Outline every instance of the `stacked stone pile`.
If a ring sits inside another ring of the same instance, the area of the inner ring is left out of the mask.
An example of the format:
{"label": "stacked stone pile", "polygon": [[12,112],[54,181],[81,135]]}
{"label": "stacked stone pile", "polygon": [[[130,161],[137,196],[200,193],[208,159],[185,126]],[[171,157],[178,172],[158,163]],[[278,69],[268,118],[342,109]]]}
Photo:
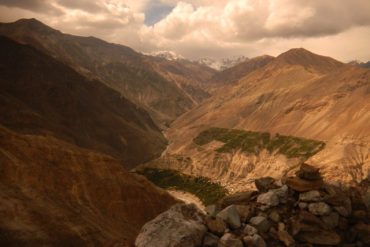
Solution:
{"label": "stacked stone pile", "polygon": [[[150,222],[145,225],[136,242],[136,246],[140,247],[149,246],[157,247],[176,246],[189,247],[193,246],[216,247],[255,247],[276,246],[289,247],[293,246],[300,247],[326,246],[361,247],[370,246],[370,217],[368,205],[368,195],[355,188],[349,189],[342,189],[324,183],[318,169],[304,163],[294,177],[287,178],[283,181],[276,181],[269,177],[257,179],[255,184],[258,191],[250,191],[236,194],[226,197],[214,205],[210,205],[206,209],[207,214],[203,215],[192,205],[183,205],[178,207],[190,208],[193,213],[197,215],[196,220],[183,216],[183,220],[176,229],[162,228],[158,225],[154,225]],[[154,240],[163,234],[161,238],[166,238],[169,244],[156,245]],[[164,223],[160,215],[154,220]],[[147,244],[142,244],[145,238]],[[148,229],[152,231],[148,236]]]}

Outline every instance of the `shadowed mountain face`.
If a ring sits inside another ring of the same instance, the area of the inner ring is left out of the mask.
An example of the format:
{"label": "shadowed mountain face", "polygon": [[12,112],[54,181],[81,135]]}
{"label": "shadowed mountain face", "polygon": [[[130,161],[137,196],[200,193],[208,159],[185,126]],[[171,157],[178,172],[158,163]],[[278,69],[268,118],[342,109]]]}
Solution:
{"label": "shadowed mountain face", "polygon": [[26,45],[20,45],[6,38],[0,38],[0,54],[1,58],[0,65],[0,108],[1,116],[0,123],[10,128],[23,133],[52,135],[56,137],[83,147],[106,153],[123,161],[128,168],[160,155],[166,144],[166,140],[146,112],[121,96],[116,92],[98,81],[90,81],[63,64]]}
{"label": "shadowed mountain face", "polygon": [[[177,80],[173,81],[171,77],[166,77],[161,73],[156,71],[155,59],[148,59],[143,55],[136,52],[130,48],[120,45],[112,44],[93,37],[82,37],[65,34],[53,29],[34,19],[22,19],[14,23],[0,24],[0,34],[7,36],[21,43],[29,44],[59,60],[67,64],[85,76],[100,80],[133,102],[145,108],[159,125],[167,124],[183,113],[191,108],[204,98],[208,96],[203,90],[195,85],[189,85],[195,89],[193,91],[184,89],[181,84]],[[194,91],[195,96],[188,94]]]}
{"label": "shadowed mountain face", "polygon": [[168,208],[176,201],[166,192],[159,190],[142,177],[127,172],[124,167],[131,167],[160,155],[167,142],[146,111],[138,107],[99,81],[92,81],[82,76],[72,69],[28,45],[22,45],[4,37],[0,37],[0,170],[0,246],[109,246],[117,244],[121,246],[130,246],[143,224]]}
{"label": "shadowed mountain face", "polygon": [[170,160],[166,161],[170,166],[185,170],[189,173],[195,175],[202,172],[217,181],[226,173],[225,167],[228,167],[228,172],[234,180],[252,174],[256,177],[270,174],[275,175],[273,170],[290,164],[288,161],[262,153],[254,157],[238,153],[221,156],[215,154],[214,150],[219,150],[221,145],[217,142],[212,142],[204,146],[196,145],[193,141],[202,131],[214,127],[252,131],[259,133],[268,132],[274,136],[277,133],[288,136],[301,137],[326,142],[325,148],[310,158],[310,162],[322,168],[327,177],[334,180],[347,181],[358,181],[367,175],[370,167],[370,131],[369,127],[370,117],[370,70],[359,68],[343,64],[331,58],[320,56],[303,49],[292,49],[244,77],[235,84],[224,89],[202,104],[177,119],[166,133],[170,143],[166,153],[193,158],[191,162],[176,165],[176,161]]}
{"label": "shadowed mountain face", "polygon": [[121,163],[109,156],[83,149],[76,146],[50,136],[31,135],[19,134],[6,128],[0,124],[0,161],[1,165],[0,182],[0,246],[111,246],[115,244],[122,246],[131,246],[142,225],[146,222],[165,210],[176,201],[165,192],[160,191],[145,179],[129,173],[124,169]]}

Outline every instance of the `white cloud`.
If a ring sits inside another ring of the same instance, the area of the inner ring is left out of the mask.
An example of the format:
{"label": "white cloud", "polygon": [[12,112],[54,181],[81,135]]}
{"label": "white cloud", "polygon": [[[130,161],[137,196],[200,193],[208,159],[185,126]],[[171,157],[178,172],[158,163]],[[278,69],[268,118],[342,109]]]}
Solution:
{"label": "white cloud", "polygon": [[[318,48],[318,43],[322,42],[325,47],[320,47],[320,51],[336,51],[331,56],[346,59],[354,58],[348,49],[340,48],[346,45],[355,47],[359,46],[364,48],[362,57],[367,56],[370,60],[370,50],[362,46],[364,38],[369,42],[366,30],[370,30],[370,0],[339,0],[333,1],[307,0],[184,0],[180,2],[173,0],[83,0],[79,1],[65,0],[0,0],[0,12],[5,12],[0,19],[8,21],[13,14],[14,19],[22,18],[21,13],[29,17],[30,13],[34,13],[35,17],[63,31],[75,34],[97,36],[104,39],[128,45],[136,49],[148,52],[158,50],[172,50],[188,57],[210,56],[215,57],[239,55],[245,55],[250,56],[282,49],[288,44],[293,47],[302,46]],[[154,2],[173,7],[172,11],[163,19],[152,26],[145,26],[145,11]]]}

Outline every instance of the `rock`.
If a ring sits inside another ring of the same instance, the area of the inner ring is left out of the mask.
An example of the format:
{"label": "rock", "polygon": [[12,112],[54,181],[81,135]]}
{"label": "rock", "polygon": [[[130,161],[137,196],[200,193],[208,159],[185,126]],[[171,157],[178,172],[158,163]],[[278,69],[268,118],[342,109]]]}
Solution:
{"label": "rock", "polygon": [[220,208],[224,208],[231,205],[247,205],[255,194],[256,194],[256,191],[249,191],[245,192],[242,192],[227,196],[220,200],[220,202],[218,204],[222,207]]}
{"label": "rock", "polygon": [[340,244],[341,240],[340,236],[337,233],[328,231],[320,230],[322,231],[304,232],[299,233],[298,238],[303,241],[305,241],[311,244],[324,245],[332,245],[336,246],[336,245]]}
{"label": "rock", "polygon": [[322,217],[322,221],[326,224],[326,227],[327,225],[329,229],[332,229],[337,227],[339,222],[339,214],[335,212],[331,212],[329,215],[325,216]]}
{"label": "rock", "polygon": [[220,211],[218,207],[216,206],[218,205],[213,204],[211,205],[210,205],[205,208],[205,212],[209,215],[212,216],[216,216],[219,211]]}
{"label": "rock", "polygon": [[251,206],[241,205],[235,205],[236,208],[239,214],[241,222],[245,222],[251,218],[253,214],[253,210],[254,211]]}
{"label": "rock", "polygon": [[282,203],[286,203],[286,202],[288,195],[288,186],[286,185],[284,185],[279,188],[270,190],[279,198],[279,202]]}
{"label": "rock", "polygon": [[337,211],[340,215],[344,217],[348,217],[350,214],[346,208],[342,206],[337,206],[339,207],[334,207],[335,211]]}
{"label": "rock", "polygon": [[256,234],[252,236],[245,236],[243,239],[244,244],[249,247],[266,247],[266,244],[264,240],[260,235]]}
{"label": "rock", "polygon": [[232,229],[236,229],[241,227],[241,224],[240,217],[235,205],[230,205],[217,214],[217,218],[218,217],[225,221]]}
{"label": "rock", "polygon": [[269,221],[266,217],[262,216],[255,216],[250,219],[250,224],[253,226],[261,233],[267,232],[271,226],[270,222]]}
{"label": "rock", "polygon": [[319,169],[307,164],[303,163],[300,167],[300,168],[296,173],[297,177],[298,177],[305,180],[319,180],[321,179],[321,175],[320,174]]}
{"label": "rock", "polygon": [[364,246],[370,246],[370,225],[362,222],[358,223],[357,223],[354,228],[358,234],[358,236],[364,244],[367,244]]}
{"label": "rock", "polygon": [[308,207],[308,203],[300,202],[299,201],[298,205],[300,209],[306,209]]}
{"label": "rock", "polygon": [[218,217],[212,218],[213,217],[209,217],[204,221],[206,221],[206,225],[209,231],[214,234],[220,236],[222,236],[224,233],[226,229],[226,224],[222,219]]}
{"label": "rock", "polygon": [[250,235],[248,236],[254,235],[258,233],[258,230],[254,227],[248,224],[244,227],[243,232],[246,235]]}
{"label": "rock", "polygon": [[352,214],[352,217],[359,220],[367,218],[367,212],[364,210],[354,210]]}
{"label": "rock", "polygon": [[312,190],[312,191],[305,192],[300,194],[299,196],[299,200],[301,201],[308,202],[315,202],[320,201],[321,197],[320,192],[316,190]]}
{"label": "rock", "polygon": [[323,202],[319,202],[315,203],[310,203],[308,206],[309,212],[310,212],[315,215],[321,215],[319,216],[328,215],[331,213],[331,209],[329,205]]}
{"label": "rock", "polygon": [[291,247],[289,246],[293,246],[295,245],[295,241],[291,235],[285,230],[279,229],[277,235],[278,235],[278,239],[286,245],[284,246]]}
{"label": "rock", "polygon": [[218,247],[243,247],[243,244],[241,240],[237,238],[234,234],[228,233],[227,233],[223,235],[219,242]]}
{"label": "rock", "polygon": [[304,192],[312,190],[316,190],[321,188],[323,184],[323,181],[321,180],[310,181],[308,180],[304,180],[300,178],[296,177],[288,177],[286,181],[286,185],[292,189],[299,192]]}
{"label": "rock", "polygon": [[257,203],[263,204],[264,205],[268,207],[277,206],[279,203],[279,199],[277,195],[274,192],[270,191],[259,195],[257,198]]}
{"label": "rock", "polygon": [[363,197],[363,201],[369,211],[370,209],[370,187],[368,188],[367,189],[362,196]]}
{"label": "rock", "polygon": [[298,216],[295,216],[291,218],[291,222],[292,234],[295,235],[299,232],[302,231],[317,231],[317,230],[325,228],[325,224],[316,216],[306,211],[301,211]]}
{"label": "rock", "polygon": [[274,184],[275,180],[271,177],[261,177],[263,178],[256,179],[254,182],[257,189],[261,192],[266,192],[271,189],[274,188]]}
{"label": "rock", "polygon": [[269,217],[272,221],[276,223],[280,221],[281,218],[279,214],[276,210],[274,210],[270,212]]}
{"label": "rock", "polygon": [[200,246],[202,243],[203,237],[207,230],[203,223],[203,215],[197,207],[193,204],[176,204],[166,211],[144,225],[135,241],[135,247],[143,247],[160,246],[165,247],[169,246],[174,247],[185,247]]}
{"label": "rock", "polygon": [[218,244],[219,238],[215,235],[208,232],[207,232],[204,237],[203,241],[203,245],[201,246],[206,247],[218,247]]}

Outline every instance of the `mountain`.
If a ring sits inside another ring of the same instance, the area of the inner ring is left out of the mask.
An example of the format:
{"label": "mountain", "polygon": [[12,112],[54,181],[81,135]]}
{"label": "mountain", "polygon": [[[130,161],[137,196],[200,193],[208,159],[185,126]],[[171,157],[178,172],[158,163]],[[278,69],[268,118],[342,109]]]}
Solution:
{"label": "mountain", "polygon": [[261,56],[250,59],[240,63],[234,66],[221,71],[213,75],[214,76],[210,79],[210,83],[211,83],[213,87],[218,87],[231,84],[236,82],[240,79],[249,74],[255,70],[260,68],[264,66],[273,60],[274,60],[274,57],[266,55],[265,56]]}
{"label": "mountain", "polygon": [[193,105],[197,105],[205,100],[211,96],[210,91],[209,82],[213,76],[217,71],[207,66],[203,65],[183,59],[173,60],[169,60],[164,58],[160,58],[151,56],[147,56],[147,60],[152,66],[160,75],[168,80],[173,82],[180,88],[181,88],[188,98],[192,101]]}
{"label": "mountain", "polygon": [[248,58],[244,56],[238,56],[240,57],[228,58],[224,58],[219,60],[208,58],[201,58],[197,60],[195,60],[193,61],[199,64],[204,65],[205,65],[213,69],[220,71],[230,68],[237,65],[238,64],[244,62],[248,60]]}
{"label": "mountain", "polygon": [[359,67],[368,68],[370,68],[370,61],[366,62],[362,62],[355,60],[348,63],[348,64]]}
{"label": "mountain", "polygon": [[180,60],[185,59],[184,57],[172,51],[156,51],[158,52],[153,52],[145,55],[148,55],[153,56],[166,59],[167,60],[173,61],[174,60]]}
{"label": "mountain", "polygon": [[145,179],[127,172],[120,162],[107,155],[80,148],[74,145],[48,135],[21,134],[11,130],[0,124],[0,160],[1,164],[0,183],[0,202],[1,206],[0,217],[0,246],[108,246],[112,245],[131,246],[142,225],[147,222],[176,202],[166,192],[160,191]]}
{"label": "mountain", "polygon": [[9,128],[28,134],[45,134],[54,136],[82,147],[106,153],[123,161],[127,167],[131,167],[160,155],[166,144],[165,139],[146,111],[138,107],[99,81],[92,81],[82,76],[64,64],[50,57],[27,45],[21,45],[2,37],[0,41],[1,52],[0,71],[1,104],[0,108],[1,116],[0,123]]}
{"label": "mountain", "polygon": [[257,177],[268,175],[279,178],[304,161],[308,161],[322,169],[325,176],[331,181],[356,182],[367,176],[370,165],[370,135],[368,125],[370,118],[370,103],[369,99],[370,89],[370,71],[344,64],[328,57],[320,56],[300,48],[290,50],[280,55],[264,66],[250,73],[235,84],[225,88],[209,99],[177,119],[166,133],[170,145],[159,160],[151,162],[148,166],[176,169],[189,175],[208,177],[223,184],[231,190],[245,189]]}
{"label": "mountain", "polygon": [[118,244],[125,246],[131,245],[142,225],[176,202],[168,193],[158,189],[144,178],[127,172],[124,167],[130,167],[158,156],[167,144],[165,139],[146,111],[138,107],[99,81],[87,79],[66,65],[30,46],[17,43],[0,35],[0,161],[1,165],[0,182],[0,246],[106,246]]}
{"label": "mountain", "polygon": [[155,120],[158,125],[162,126],[169,123],[177,117],[194,106],[194,102],[176,83],[165,78],[153,68],[144,55],[136,52],[130,48],[121,45],[113,44],[104,41],[93,37],[83,37],[65,34],[53,29],[34,19],[22,19],[12,23],[0,23],[0,33],[23,44],[29,44],[60,61],[67,64],[80,73],[91,79],[98,79],[121,94],[128,99],[147,110]]}

